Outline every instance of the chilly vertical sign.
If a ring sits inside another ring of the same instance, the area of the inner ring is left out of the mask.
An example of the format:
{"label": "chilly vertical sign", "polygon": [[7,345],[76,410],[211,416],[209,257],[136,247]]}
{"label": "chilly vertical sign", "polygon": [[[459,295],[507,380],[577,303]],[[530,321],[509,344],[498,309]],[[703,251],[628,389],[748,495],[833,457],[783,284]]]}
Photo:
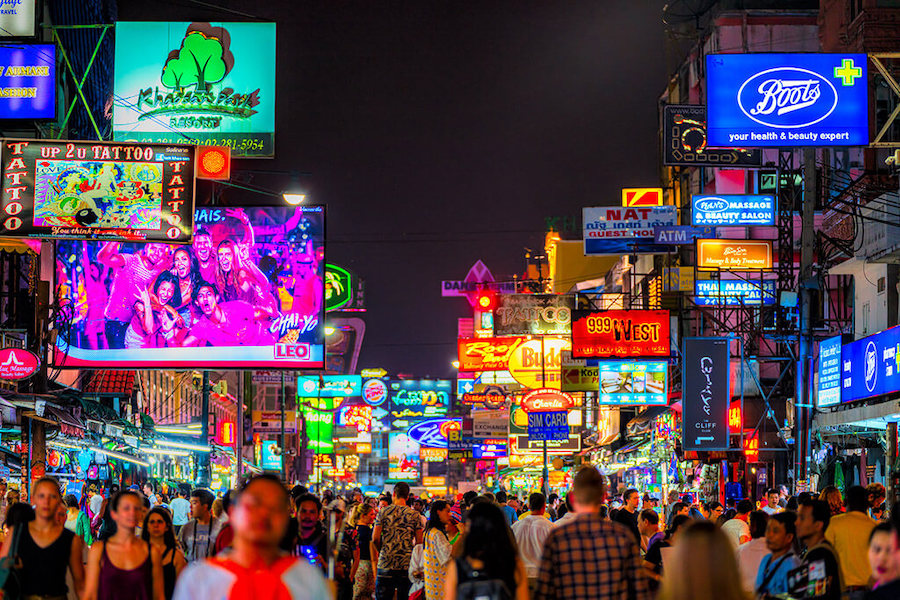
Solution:
{"label": "chilly vertical sign", "polygon": [[729,443],[728,420],[730,363],[729,342],[728,338],[685,338],[683,344],[683,445],[685,450],[727,450]]}

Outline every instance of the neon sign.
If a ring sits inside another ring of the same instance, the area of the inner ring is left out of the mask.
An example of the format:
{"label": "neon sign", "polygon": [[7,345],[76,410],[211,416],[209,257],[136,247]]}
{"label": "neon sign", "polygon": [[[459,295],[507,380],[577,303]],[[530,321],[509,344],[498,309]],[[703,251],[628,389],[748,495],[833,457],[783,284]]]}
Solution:
{"label": "neon sign", "polygon": [[572,331],[572,357],[611,357],[670,356],[670,351],[669,311],[625,310],[595,311],[578,310],[573,314]]}

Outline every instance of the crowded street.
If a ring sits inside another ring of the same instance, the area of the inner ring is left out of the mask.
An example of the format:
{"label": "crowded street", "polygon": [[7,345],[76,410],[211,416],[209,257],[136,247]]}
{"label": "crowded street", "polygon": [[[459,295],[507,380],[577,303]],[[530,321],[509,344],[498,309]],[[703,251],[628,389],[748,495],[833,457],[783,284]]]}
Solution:
{"label": "crowded street", "polygon": [[0,0],[0,600],[900,600],[900,2],[885,0],[481,0],[472,3],[308,0]]}

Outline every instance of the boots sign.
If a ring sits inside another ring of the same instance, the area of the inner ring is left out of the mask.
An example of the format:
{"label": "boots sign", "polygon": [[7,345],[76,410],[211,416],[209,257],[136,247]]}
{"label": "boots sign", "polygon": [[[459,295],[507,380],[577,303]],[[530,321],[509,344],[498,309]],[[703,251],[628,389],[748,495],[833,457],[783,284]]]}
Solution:
{"label": "boots sign", "polygon": [[0,379],[5,380],[22,380],[30,377],[36,373],[40,366],[40,360],[38,356],[29,351],[18,348],[4,348],[0,350]]}

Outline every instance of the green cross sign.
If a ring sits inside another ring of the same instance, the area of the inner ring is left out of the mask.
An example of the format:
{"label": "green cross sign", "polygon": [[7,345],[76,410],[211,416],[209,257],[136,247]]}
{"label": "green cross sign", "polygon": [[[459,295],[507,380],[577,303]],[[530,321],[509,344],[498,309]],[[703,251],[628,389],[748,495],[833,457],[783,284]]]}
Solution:
{"label": "green cross sign", "polygon": [[862,69],[854,65],[853,59],[843,59],[841,67],[834,67],[834,77],[842,80],[842,86],[853,86],[854,84],[855,78],[862,77]]}

